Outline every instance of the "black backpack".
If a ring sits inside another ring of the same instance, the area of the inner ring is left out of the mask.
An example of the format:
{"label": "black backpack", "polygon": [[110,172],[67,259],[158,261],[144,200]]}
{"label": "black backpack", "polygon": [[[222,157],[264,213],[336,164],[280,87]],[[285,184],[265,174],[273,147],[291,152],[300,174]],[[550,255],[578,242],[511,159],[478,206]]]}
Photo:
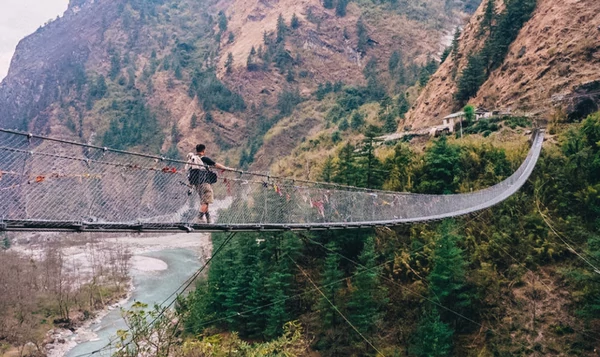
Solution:
{"label": "black backpack", "polygon": [[213,184],[217,182],[217,174],[207,169],[190,169],[188,176],[189,183],[194,186],[199,185],[205,183]]}

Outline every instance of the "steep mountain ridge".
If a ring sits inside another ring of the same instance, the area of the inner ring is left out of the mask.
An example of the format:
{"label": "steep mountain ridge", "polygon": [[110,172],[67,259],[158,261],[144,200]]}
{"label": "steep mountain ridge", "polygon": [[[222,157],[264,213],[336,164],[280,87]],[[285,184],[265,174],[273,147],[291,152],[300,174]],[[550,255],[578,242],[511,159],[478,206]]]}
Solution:
{"label": "steep mountain ridge", "polygon": [[[394,91],[392,81],[388,78],[387,63],[393,51],[401,52],[406,66],[420,66],[441,51],[441,37],[459,23],[462,9],[471,7],[479,0],[457,1],[450,6],[441,0],[424,0],[418,3],[401,0],[389,3],[360,2],[345,4],[342,9],[326,8],[318,1],[212,0],[208,1],[72,0],[64,16],[52,22],[21,41],[15,54],[9,74],[0,86],[0,126],[64,136],[95,143],[178,155],[186,152],[198,141],[203,141],[235,162],[252,141],[260,148],[260,134],[289,114],[281,114],[278,105],[281,93],[291,93],[301,99],[310,98],[320,83],[340,81],[349,86],[360,86],[366,83],[363,70],[369,59],[375,58],[381,79]],[[257,50],[262,47],[263,59],[256,54],[253,60],[259,67],[249,68],[247,62],[252,46]],[[285,39],[276,38],[280,14],[285,24]],[[230,52],[234,61],[229,69],[224,68]],[[295,13],[299,23],[292,29],[291,18]],[[300,140],[304,135],[299,133],[293,137]],[[267,162],[256,167],[267,169]],[[298,122],[297,127],[312,127]]]}
{"label": "steep mountain ridge", "polygon": [[[476,106],[544,117],[548,117],[555,106],[563,106],[569,112],[577,111],[578,101],[574,103],[562,101],[564,97],[592,92],[597,86],[592,83],[600,80],[600,72],[596,71],[600,60],[600,27],[600,2],[592,0],[538,0],[535,11],[512,43],[502,64],[491,72],[474,97],[468,101]],[[487,1],[484,1],[466,26],[460,38],[457,54],[447,58],[418,97],[407,116],[406,123],[417,127],[441,124],[442,118],[461,107],[455,97],[458,80],[467,65],[468,59],[483,47],[486,37],[480,35],[482,21]],[[500,13],[505,7],[504,3],[496,1],[496,14]],[[597,104],[578,117],[583,117],[593,111]],[[590,96],[599,103],[598,96]]]}

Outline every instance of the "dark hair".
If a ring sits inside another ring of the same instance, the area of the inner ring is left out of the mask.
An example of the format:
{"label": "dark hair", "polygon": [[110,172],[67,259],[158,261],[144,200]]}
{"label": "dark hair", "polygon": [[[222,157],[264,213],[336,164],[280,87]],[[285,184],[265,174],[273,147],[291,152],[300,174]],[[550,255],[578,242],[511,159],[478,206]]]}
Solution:
{"label": "dark hair", "polygon": [[203,152],[206,148],[207,147],[203,144],[199,144],[197,145],[196,146],[196,152]]}

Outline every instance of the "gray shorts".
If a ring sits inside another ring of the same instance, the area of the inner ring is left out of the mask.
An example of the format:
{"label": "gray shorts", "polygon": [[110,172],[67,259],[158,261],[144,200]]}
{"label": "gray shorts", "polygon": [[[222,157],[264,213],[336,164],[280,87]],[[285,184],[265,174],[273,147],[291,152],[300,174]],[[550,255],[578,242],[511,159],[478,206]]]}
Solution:
{"label": "gray shorts", "polygon": [[211,184],[205,183],[202,184],[198,185],[197,184],[196,189],[199,195],[201,204],[212,204],[214,201],[214,197],[213,190]]}

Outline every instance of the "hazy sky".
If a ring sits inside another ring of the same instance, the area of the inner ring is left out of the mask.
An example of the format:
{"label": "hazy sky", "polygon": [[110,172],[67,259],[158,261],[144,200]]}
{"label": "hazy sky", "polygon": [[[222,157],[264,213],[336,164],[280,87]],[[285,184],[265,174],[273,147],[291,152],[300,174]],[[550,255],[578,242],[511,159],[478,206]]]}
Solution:
{"label": "hazy sky", "polygon": [[68,0],[0,0],[0,82],[6,75],[16,46],[21,39],[35,31],[39,26],[44,24],[48,20],[56,18],[57,15],[62,15],[67,8]]}

